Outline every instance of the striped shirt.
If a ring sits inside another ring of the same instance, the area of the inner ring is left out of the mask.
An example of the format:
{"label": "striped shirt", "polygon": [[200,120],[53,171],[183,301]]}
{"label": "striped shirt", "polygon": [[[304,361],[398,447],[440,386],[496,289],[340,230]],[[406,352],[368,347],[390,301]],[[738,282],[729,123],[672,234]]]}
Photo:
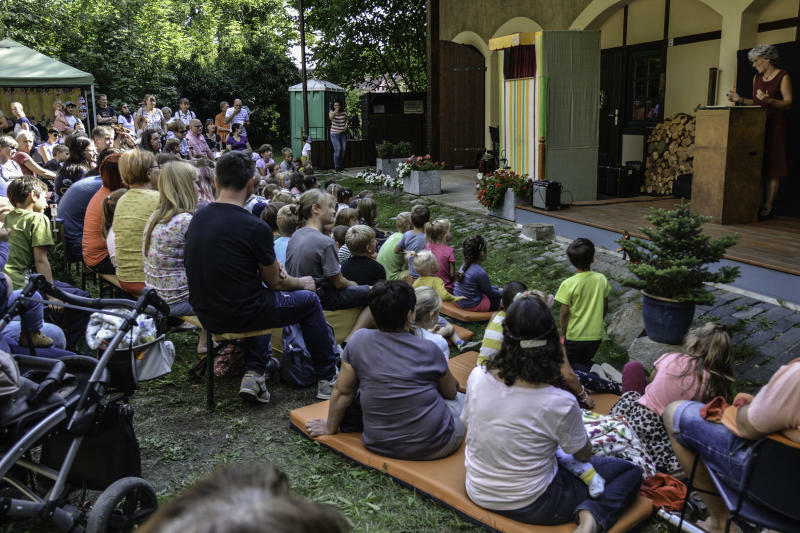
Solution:
{"label": "striped shirt", "polygon": [[484,365],[488,360],[493,358],[499,351],[502,345],[503,337],[502,324],[507,314],[503,310],[497,312],[487,326],[485,330],[477,362],[478,367]]}
{"label": "striped shirt", "polygon": [[330,133],[335,134],[340,133],[344,133],[346,130],[347,114],[343,112],[339,114],[334,113],[331,120],[331,124]]}

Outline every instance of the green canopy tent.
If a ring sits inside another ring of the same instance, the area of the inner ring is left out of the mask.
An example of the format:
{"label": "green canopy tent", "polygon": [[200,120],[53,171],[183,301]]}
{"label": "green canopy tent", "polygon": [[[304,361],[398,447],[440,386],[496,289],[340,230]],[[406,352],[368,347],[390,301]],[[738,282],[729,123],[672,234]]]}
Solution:
{"label": "green canopy tent", "polygon": [[10,39],[2,39],[0,43],[0,87],[7,88],[25,88],[90,87],[92,106],[92,113],[87,113],[87,117],[91,117],[89,122],[95,122],[96,110],[94,91],[94,78],[92,74],[82,71],[36,51]]}

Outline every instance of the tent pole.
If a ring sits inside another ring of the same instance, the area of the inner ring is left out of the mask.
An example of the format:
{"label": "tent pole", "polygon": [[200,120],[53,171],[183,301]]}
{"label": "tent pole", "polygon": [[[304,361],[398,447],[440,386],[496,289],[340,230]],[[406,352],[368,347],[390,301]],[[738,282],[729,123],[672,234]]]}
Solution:
{"label": "tent pole", "polygon": [[87,121],[90,126],[90,133],[93,128],[91,125],[94,120],[94,127],[98,126],[97,125],[96,120],[96,108],[95,97],[94,84],[91,84],[91,88],[92,110],[92,114],[88,121]]}

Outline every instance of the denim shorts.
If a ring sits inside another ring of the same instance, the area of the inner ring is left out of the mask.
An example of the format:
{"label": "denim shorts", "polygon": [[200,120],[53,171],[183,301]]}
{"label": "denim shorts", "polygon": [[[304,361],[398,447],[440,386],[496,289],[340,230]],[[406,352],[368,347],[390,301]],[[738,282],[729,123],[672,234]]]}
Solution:
{"label": "denim shorts", "polygon": [[674,414],[673,422],[674,436],[679,443],[699,455],[707,467],[713,471],[728,484],[735,485],[741,480],[753,448],[756,442],[738,437],[722,424],[706,421],[700,414],[700,409],[704,404],[698,402],[688,401],[679,405]]}

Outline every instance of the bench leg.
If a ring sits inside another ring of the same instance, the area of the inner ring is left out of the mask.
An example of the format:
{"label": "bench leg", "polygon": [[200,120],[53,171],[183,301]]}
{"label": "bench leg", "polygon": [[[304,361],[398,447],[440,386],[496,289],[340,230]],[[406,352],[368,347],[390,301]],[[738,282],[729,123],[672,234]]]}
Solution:
{"label": "bench leg", "polygon": [[213,341],[211,332],[207,329],[207,410],[214,410],[215,406],[214,395],[214,358]]}

